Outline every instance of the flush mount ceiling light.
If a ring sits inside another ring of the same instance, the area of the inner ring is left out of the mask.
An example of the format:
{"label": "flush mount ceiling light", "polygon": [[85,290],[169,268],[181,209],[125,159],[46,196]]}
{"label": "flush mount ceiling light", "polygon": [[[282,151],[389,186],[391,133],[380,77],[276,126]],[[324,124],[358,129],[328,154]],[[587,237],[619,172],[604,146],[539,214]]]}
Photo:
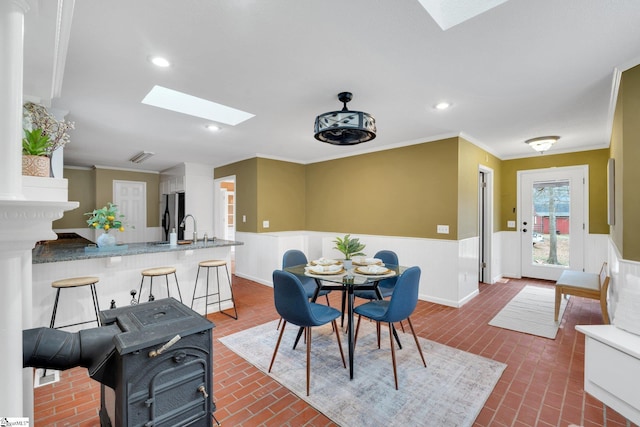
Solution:
{"label": "flush mount ceiling light", "polygon": [[539,137],[531,139],[525,141],[525,143],[531,146],[535,150],[541,154],[551,148],[552,145],[561,138],[558,136],[547,136],[543,137]]}
{"label": "flush mount ceiling light", "polygon": [[206,128],[207,129],[212,132],[216,132],[220,130],[221,128],[219,126],[211,124],[205,126]]}
{"label": "flush mount ceiling light", "polygon": [[339,101],[343,103],[343,110],[328,112],[315,117],[314,137],[320,141],[335,145],[353,145],[373,140],[376,136],[376,129],[375,120],[369,113],[348,110],[347,104],[353,97],[352,93],[348,92],[341,92],[338,96]]}
{"label": "flush mount ceiling light", "polygon": [[447,102],[440,102],[433,107],[436,109],[441,110],[445,110],[451,107],[451,103]]}
{"label": "flush mount ceiling light", "polygon": [[146,151],[142,151],[131,158],[129,160],[130,162],[138,164],[141,163],[155,154],[156,153]]}

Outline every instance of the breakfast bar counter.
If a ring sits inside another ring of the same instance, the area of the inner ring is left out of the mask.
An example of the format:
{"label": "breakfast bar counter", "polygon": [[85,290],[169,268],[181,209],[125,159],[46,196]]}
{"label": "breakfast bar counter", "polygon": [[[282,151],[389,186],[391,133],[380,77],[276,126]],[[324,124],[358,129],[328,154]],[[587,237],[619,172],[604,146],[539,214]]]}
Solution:
{"label": "breakfast bar counter", "polygon": [[[112,303],[119,307],[132,304],[131,290],[139,291],[142,270],[158,267],[175,267],[183,304],[191,306],[197,270],[199,262],[213,259],[226,261],[231,275],[231,251],[244,243],[218,239],[178,245],[172,246],[165,242],[131,243],[107,250],[96,248],[91,241],[83,239],[64,239],[62,235],[59,240],[39,243],[32,251],[32,266],[33,302],[32,323],[33,327],[49,325],[55,297],[55,289],[50,286],[54,281],[72,277],[95,276],[99,278],[96,288],[100,310],[109,309]],[[71,324],[95,318],[90,291],[88,287],[64,289],[61,293],[56,318],[56,324]],[[156,299],[167,298],[167,289],[164,277],[154,279],[153,294]],[[226,275],[221,274],[221,300],[230,298],[230,291],[226,281]],[[149,296],[149,278],[144,284],[140,301],[147,301]],[[199,299],[192,308],[201,314],[205,314],[204,299]],[[170,296],[178,299],[174,279],[169,277]],[[198,296],[204,288],[204,277],[199,277]],[[231,301],[222,302],[222,310],[233,307]],[[209,305],[209,312],[217,310],[218,305]],[[84,327],[92,327],[96,324],[88,323]]]}

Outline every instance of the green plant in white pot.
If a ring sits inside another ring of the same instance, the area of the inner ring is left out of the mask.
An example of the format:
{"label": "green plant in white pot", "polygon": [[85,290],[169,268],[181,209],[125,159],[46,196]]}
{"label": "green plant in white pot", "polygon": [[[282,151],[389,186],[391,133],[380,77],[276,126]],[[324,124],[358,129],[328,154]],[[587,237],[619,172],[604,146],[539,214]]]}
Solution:
{"label": "green plant in white pot", "polygon": [[362,256],[366,255],[362,251],[366,246],[360,242],[358,238],[351,238],[349,234],[344,236],[344,238],[337,237],[334,241],[336,245],[334,248],[341,252],[345,257],[345,262],[344,264],[347,269],[351,267],[352,257],[357,256]]}

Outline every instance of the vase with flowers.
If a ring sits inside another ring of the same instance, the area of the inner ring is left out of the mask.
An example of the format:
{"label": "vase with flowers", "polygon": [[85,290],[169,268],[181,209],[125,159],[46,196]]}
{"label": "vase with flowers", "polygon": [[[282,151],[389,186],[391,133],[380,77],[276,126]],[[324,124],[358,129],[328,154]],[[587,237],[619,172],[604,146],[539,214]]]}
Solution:
{"label": "vase with flowers", "polygon": [[89,216],[87,223],[91,229],[102,229],[104,232],[98,238],[96,242],[99,248],[116,246],[116,237],[109,232],[117,230],[121,232],[125,230],[124,223],[124,215],[119,213],[116,205],[110,202],[102,208],[92,210],[94,211],[83,214]]}

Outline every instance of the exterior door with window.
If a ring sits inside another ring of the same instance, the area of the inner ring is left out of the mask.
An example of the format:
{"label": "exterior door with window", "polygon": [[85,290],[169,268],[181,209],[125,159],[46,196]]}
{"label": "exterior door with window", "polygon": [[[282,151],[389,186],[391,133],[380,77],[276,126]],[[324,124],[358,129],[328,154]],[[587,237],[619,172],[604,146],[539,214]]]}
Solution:
{"label": "exterior door with window", "polygon": [[584,267],[584,244],[586,231],[587,183],[588,166],[579,166],[527,171],[518,172],[520,206],[519,215],[522,260],[521,261],[521,273],[523,277],[557,280],[563,270],[569,269],[582,271]]}

